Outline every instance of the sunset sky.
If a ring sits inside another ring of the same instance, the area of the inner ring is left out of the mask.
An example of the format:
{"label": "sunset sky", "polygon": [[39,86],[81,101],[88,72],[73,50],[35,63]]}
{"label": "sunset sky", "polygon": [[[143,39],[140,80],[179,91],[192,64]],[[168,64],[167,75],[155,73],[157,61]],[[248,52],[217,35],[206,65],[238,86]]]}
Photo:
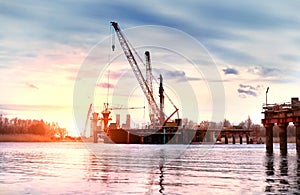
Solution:
{"label": "sunset sky", "polygon": [[[43,119],[50,122],[55,121],[73,133],[78,129],[82,129],[82,121],[79,125],[74,122],[73,111],[74,85],[80,79],[77,74],[95,48],[104,51],[98,57],[108,58],[110,31],[110,21],[117,21],[124,30],[129,29],[127,34],[134,45],[142,46],[143,40],[147,41],[147,36],[159,40],[166,40],[165,48],[174,47],[185,47],[187,52],[199,52],[192,47],[188,50],[189,44],[184,45],[184,40],[166,41],[171,37],[176,40],[172,32],[168,38],[167,30],[163,35],[154,30],[149,32],[147,25],[157,26],[155,29],[169,29],[178,30],[179,34],[185,34],[203,46],[202,52],[206,51],[215,63],[220,77],[213,81],[224,86],[225,97],[220,96],[220,102],[224,102],[225,109],[224,117],[236,124],[246,119],[249,115],[255,123],[260,123],[262,106],[265,101],[265,91],[269,86],[268,103],[276,103],[289,102],[292,97],[300,97],[300,17],[299,13],[300,1],[293,0],[289,1],[270,0],[264,1],[253,0],[241,1],[232,0],[220,1],[203,0],[197,1],[100,1],[96,0],[28,1],[13,0],[0,2],[0,22],[1,26],[0,37],[0,87],[1,91],[0,114],[10,118],[16,117],[27,119]],[[202,87],[214,79],[209,75],[210,81],[205,80],[205,76],[201,77],[192,70],[175,66],[181,64],[188,63],[172,57],[166,58],[169,54],[153,47],[151,56],[154,66],[154,75],[163,74],[166,84],[166,89],[177,104],[185,103],[173,86],[180,87],[182,79],[189,83],[195,91],[195,96],[201,113],[198,120],[210,120],[210,114],[212,101],[210,95],[214,89]],[[125,80],[132,83],[131,96],[135,97],[135,89],[138,85],[124,56],[119,56],[122,52],[116,39],[117,53],[113,54],[116,60],[107,67],[107,62],[100,63],[93,67],[101,72],[102,76],[96,75],[98,79],[94,87],[96,95],[82,92],[85,99],[82,105],[83,119],[87,112],[89,99],[96,105],[95,110],[100,112],[102,103],[106,100],[108,69],[111,78],[110,93],[113,94],[115,85],[123,86]],[[144,58],[143,48],[137,51]],[[145,34],[136,32],[145,29]]]}

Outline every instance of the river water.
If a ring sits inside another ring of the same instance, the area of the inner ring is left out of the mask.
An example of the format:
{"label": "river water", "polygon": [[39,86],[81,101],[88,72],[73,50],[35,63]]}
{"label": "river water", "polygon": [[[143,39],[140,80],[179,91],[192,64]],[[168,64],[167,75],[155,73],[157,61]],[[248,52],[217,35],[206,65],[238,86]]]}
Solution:
{"label": "river water", "polygon": [[265,153],[265,145],[192,145],[188,146],[174,145],[126,145],[71,143],[0,143],[0,194],[120,194],[242,194],[300,194],[300,161],[296,153],[295,144],[288,144],[288,156],[281,156],[277,144],[274,144],[274,152],[271,156]]}

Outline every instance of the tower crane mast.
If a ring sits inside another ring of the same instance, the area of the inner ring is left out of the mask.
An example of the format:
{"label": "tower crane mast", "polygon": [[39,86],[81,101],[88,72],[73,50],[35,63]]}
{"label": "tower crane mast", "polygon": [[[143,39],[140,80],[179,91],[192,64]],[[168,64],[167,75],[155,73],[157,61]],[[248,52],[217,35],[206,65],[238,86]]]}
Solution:
{"label": "tower crane mast", "polygon": [[161,115],[161,111],[158,106],[154,99],[153,94],[142,73],[132,52],[129,46],[129,44],[119,27],[118,23],[114,22],[111,22],[111,24],[114,28],[115,30],[121,46],[126,57],[136,77],[143,92],[147,99],[148,103],[151,107],[151,109],[154,115],[156,120],[154,124],[155,125],[163,126],[164,122],[163,118]]}
{"label": "tower crane mast", "polygon": [[[152,74],[152,70],[150,56],[150,52],[148,51],[145,52],[146,66],[146,81],[150,90],[150,91],[153,95],[153,90],[152,79],[153,81]],[[149,108],[148,106],[150,120],[153,125],[154,122],[154,115],[152,109],[152,107],[149,103]]]}

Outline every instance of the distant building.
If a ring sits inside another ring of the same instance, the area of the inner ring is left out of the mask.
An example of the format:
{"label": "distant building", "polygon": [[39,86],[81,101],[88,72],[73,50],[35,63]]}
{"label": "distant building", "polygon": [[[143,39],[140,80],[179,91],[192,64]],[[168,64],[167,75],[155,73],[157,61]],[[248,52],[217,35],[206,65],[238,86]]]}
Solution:
{"label": "distant building", "polygon": [[97,125],[99,116],[99,113],[94,112],[92,113],[91,124],[90,133],[90,137],[93,137],[94,133],[94,131],[98,130],[97,129]]}
{"label": "distant building", "polygon": [[129,129],[131,126],[130,122],[131,124],[130,114],[127,114],[126,117],[126,124],[128,127]]}
{"label": "distant building", "polygon": [[120,126],[120,114],[116,114],[116,127],[119,128]]}
{"label": "distant building", "polygon": [[122,124],[122,128],[124,129],[128,129],[131,128],[131,124],[129,123],[131,123],[130,114],[127,114],[126,117],[126,123],[124,124]]}

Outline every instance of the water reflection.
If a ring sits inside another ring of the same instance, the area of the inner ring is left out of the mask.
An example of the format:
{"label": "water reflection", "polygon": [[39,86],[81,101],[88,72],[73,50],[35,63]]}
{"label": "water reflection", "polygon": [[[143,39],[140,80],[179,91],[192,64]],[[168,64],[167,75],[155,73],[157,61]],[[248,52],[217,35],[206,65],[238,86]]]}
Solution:
{"label": "water reflection", "polygon": [[164,180],[164,169],[165,159],[164,150],[161,150],[160,160],[159,167],[160,174],[159,177],[159,187],[160,185],[159,193],[164,194],[164,182],[163,184]]}
{"label": "water reflection", "polygon": [[266,163],[265,161],[266,169],[266,176],[267,174],[266,182],[267,184],[265,188],[265,192],[270,192],[274,191],[273,189],[273,185],[272,185],[275,181],[273,177],[275,173],[274,166],[274,158],[273,154],[267,153],[266,156]]}
{"label": "water reflection", "polygon": [[284,155],[282,157],[281,155],[280,162],[280,175],[283,176],[288,176],[288,162],[287,157],[288,156]]}
{"label": "water reflection", "polygon": [[163,164],[159,166],[160,174],[159,179],[160,177],[159,181],[159,185],[160,187],[159,191],[161,194],[165,194],[163,193],[164,191],[164,183],[163,185],[164,177],[164,170],[163,169],[164,165]]}
{"label": "water reflection", "polygon": [[274,175],[274,158],[273,154],[267,154],[266,157],[266,174],[267,176],[271,176]]}
{"label": "water reflection", "polygon": [[[265,158],[265,165],[266,181],[265,192],[269,192],[277,194],[279,193],[288,194],[294,193],[297,194],[300,192],[300,159],[299,157],[284,155],[283,156],[281,152],[281,155],[275,156],[272,154],[267,154]],[[273,162],[277,162],[277,164],[275,163]]]}
{"label": "water reflection", "polygon": [[283,192],[288,192],[289,190],[290,185],[289,184],[288,175],[289,177],[288,172],[288,162],[287,157],[284,153],[284,156],[281,152],[280,161],[280,167],[279,165],[280,174],[279,181],[280,185],[278,187],[278,191]]}
{"label": "water reflection", "polygon": [[[97,155],[91,153],[88,157],[87,164],[85,168],[86,172],[84,179],[91,184],[97,183],[106,189],[106,192],[110,192],[116,190],[123,193],[129,193],[134,192],[139,193],[154,194],[158,193],[161,194],[165,194],[165,177],[166,155],[166,151],[162,150],[157,152],[158,156],[149,163],[149,157],[142,156],[136,157],[133,161],[128,161],[128,159],[123,157],[124,154],[119,154],[119,156],[113,159],[109,157],[108,153],[103,154],[101,158]],[[114,187],[117,183],[119,189],[114,189]],[[144,163],[140,163],[143,158]]]}
{"label": "water reflection", "polygon": [[[150,145],[123,145],[116,147],[98,144],[92,146],[98,148],[96,154],[90,152],[78,143],[54,143],[48,144],[0,143],[0,194],[110,194],[221,194],[242,194],[246,192],[254,194],[300,194],[300,160],[292,149],[286,157],[276,153],[266,156],[264,146],[256,145],[242,145],[238,147],[234,146],[216,145],[209,155],[203,155],[201,146],[193,145],[179,158],[170,158],[170,148],[166,149]],[[176,146],[165,146],[172,147],[175,154]]]}
{"label": "water reflection", "polygon": [[108,165],[104,164],[97,158],[97,156],[91,153],[89,156],[89,162],[87,167],[87,171],[88,173],[86,177],[86,180],[89,181],[101,181],[104,183],[109,183],[109,173],[110,171]]}

